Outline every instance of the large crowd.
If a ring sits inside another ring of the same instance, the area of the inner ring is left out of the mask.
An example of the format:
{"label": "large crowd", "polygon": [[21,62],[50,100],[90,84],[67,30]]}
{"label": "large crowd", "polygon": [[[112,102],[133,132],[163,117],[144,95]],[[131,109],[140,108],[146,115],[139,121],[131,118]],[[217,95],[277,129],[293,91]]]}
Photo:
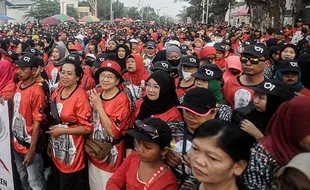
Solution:
{"label": "large crowd", "polygon": [[158,190],[242,190],[247,189],[310,190],[310,184],[310,81],[310,25],[299,19],[294,27],[287,25],[282,28],[267,28],[262,31],[244,23],[238,27],[225,24],[209,24],[167,25],[94,23],[90,24],[64,23],[52,26],[35,23],[2,25],[0,31],[0,103],[9,102],[12,155],[14,165],[15,189],[34,190],[105,190],[141,190],[149,189]]}

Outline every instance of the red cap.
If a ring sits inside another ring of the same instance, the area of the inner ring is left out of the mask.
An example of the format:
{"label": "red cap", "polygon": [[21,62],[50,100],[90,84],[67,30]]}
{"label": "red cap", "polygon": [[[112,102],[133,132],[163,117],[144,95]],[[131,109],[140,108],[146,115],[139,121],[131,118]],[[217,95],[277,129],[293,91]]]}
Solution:
{"label": "red cap", "polygon": [[215,48],[210,46],[207,46],[203,48],[200,53],[200,58],[204,58],[209,55],[212,54],[216,55],[216,49]]}
{"label": "red cap", "polygon": [[[105,68],[108,70],[113,70],[117,72],[118,76],[119,77],[123,76],[121,74],[121,68],[119,64],[113,61],[108,60],[103,62],[102,61],[100,68],[100,69]],[[112,71],[112,72],[116,74],[116,73]]]}
{"label": "red cap", "polygon": [[76,44],[72,46],[73,47],[69,49],[71,50],[80,51],[84,51],[82,46],[80,44]]}

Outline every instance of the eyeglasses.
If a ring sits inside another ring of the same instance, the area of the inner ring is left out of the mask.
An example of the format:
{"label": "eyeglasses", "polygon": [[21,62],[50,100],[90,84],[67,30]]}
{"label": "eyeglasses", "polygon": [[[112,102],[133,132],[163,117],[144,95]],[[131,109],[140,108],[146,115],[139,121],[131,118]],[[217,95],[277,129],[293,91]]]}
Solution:
{"label": "eyeglasses", "polygon": [[146,88],[152,88],[156,90],[160,90],[160,87],[159,86],[155,84],[155,85],[150,84],[152,83],[146,82],[145,83]]}
{"label": "eyeglasses", "polygon": [[60,73],[59,71],[59,76],[63,77],[63,76],[67,75],[65,76],[70,77],[76,74],[71,72],[66,72],[62,71]]}
{"label": "eyeglasses", "polygon": [[107,78],[107,80],[111,81],[115,79],[115,76],[113,75],[109,75],[101,74],[99,75],[100,79],[104,79]]}
{"label": "eyeglasses", "polygon": [[144,134],[149,136],[153,140],[157,138],[159,138],[159,136],[158,132],[153,126],[145,124],[140,120],[136,120],[135,123],[135,130],[137,130],[139,132],[145,133]]}
{"label": "eyeglasses", "polygon": [[263,62],[267,60],[263,60],[256,58],[250,58],[242,56],[240,59],[240,60],[242,64],[246,64],[248,61],[252,64],[256,65],[260,63],[261,62]]}

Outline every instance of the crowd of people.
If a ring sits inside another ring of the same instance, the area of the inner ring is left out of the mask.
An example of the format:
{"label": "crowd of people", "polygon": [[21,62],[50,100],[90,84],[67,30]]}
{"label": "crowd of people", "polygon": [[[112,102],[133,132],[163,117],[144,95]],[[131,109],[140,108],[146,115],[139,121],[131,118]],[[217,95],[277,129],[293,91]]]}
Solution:
{"label": "crowd of people", "polygon": [[121,25],[97,23],[86,24],[66,23],[51,26],[32,23],[17,25],[10,24],[0,27],[0,102],[13,102],[9,108],[12,116],[10,124],[13,151],[14,171],[16,189],[32,190],[86,190],[148,189],[159,190],[245,190],[291,189],[303,190],[310,189],[310,119],[308,111],[310,107],[310,25],[298,20],[294,28],[288,25],[283,28],[269,28],[262,31],[244,23],[238,27],[225,24],[152,25],[138,24]]}

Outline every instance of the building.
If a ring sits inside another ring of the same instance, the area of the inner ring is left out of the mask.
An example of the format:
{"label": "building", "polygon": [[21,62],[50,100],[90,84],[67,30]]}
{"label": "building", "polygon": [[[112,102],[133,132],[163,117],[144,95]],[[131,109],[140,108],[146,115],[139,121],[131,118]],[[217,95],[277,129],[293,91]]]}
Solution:
{"label": "building", "polygon": [[6,0],[6,15],[10,17],[16,19],[7,21],[10,23],[24,23],[28,21],[33,21],[33,19],[26,19],[22,17],[25,15],[25,14],[30,8],[34,4],[33,1],[29,0]]}

